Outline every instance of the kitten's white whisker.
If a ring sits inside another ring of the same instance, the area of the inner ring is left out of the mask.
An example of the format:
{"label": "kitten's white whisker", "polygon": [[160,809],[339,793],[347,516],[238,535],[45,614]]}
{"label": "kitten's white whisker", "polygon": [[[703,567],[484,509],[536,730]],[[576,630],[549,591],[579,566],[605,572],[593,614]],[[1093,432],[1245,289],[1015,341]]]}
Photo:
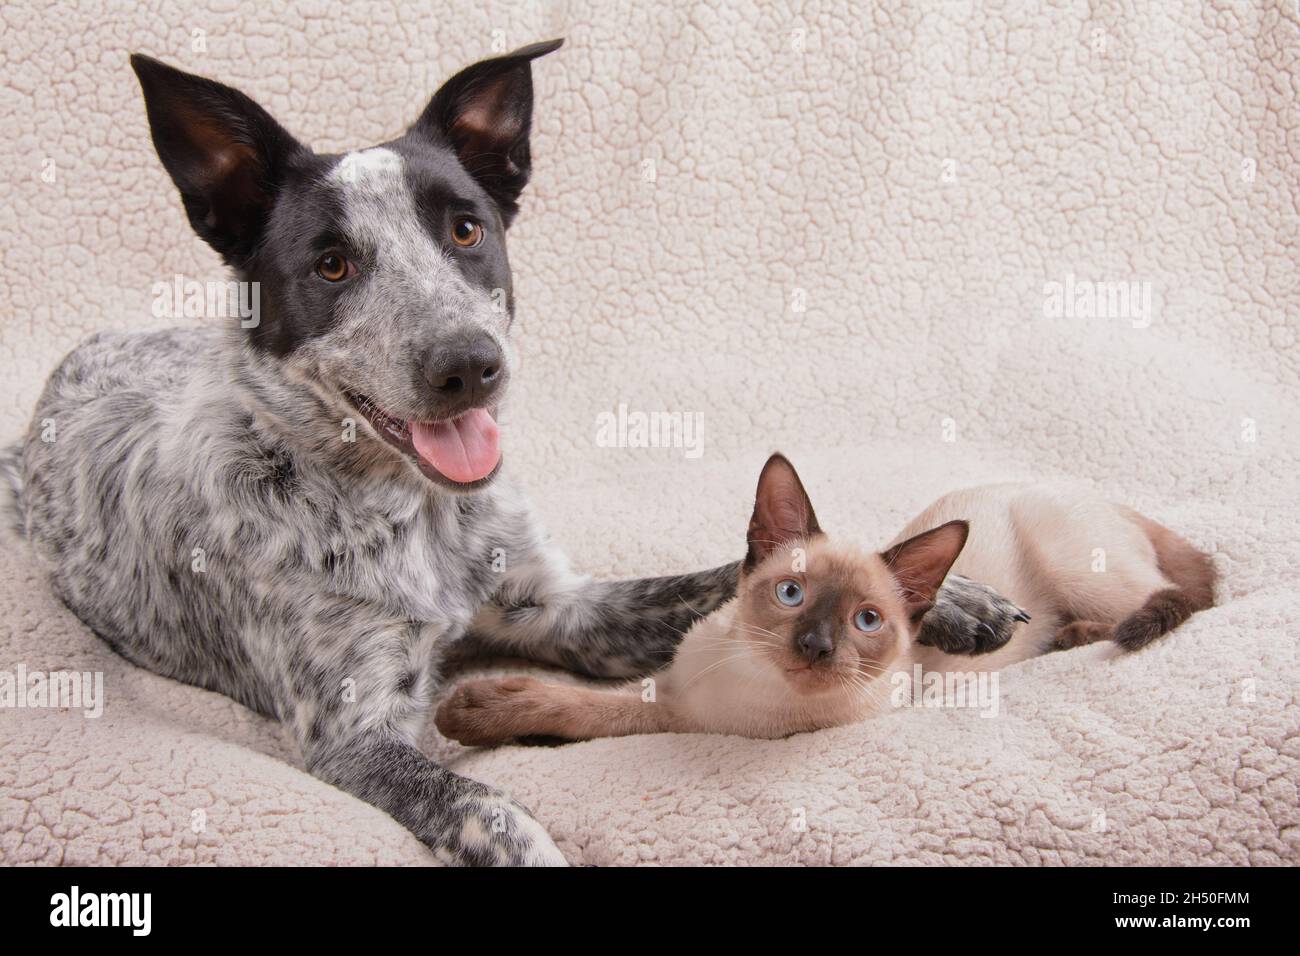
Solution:
{"label": "kitten's white whisker", "polygon": [[745,658],[749,656],[747,651],[733,655],[713,663],[696,674],[681,688],[683,692],[704,676],[722,666]]}

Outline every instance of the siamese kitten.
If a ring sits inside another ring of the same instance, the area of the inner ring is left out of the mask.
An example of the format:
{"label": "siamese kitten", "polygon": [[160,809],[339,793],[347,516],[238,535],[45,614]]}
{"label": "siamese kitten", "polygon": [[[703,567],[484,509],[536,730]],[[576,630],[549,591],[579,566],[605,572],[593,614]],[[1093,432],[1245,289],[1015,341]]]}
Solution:
{"label": "siamese kitten", "polygon": [[[1074,490],[1034,484],[993,485],[960,491],[941,498],[910,523],[888,548],[877,554],[823,534],[793,465],[774,454],[761,472],[748,533],[748,549],[735,598],[690,628],[670,665],[649,679],[610,690],[515,677],[475,681],[459,686],[437,711],[436,722],[443,735],[469,745],[489,745],[529,736],[577,739],[659,732],[712,732],[771,738],[857,721],[889,707],[894,674],[920,666],[928,671],[989,671],[1051,650],[1111,639],[1127,650],[1138,649],[1213,603],[1214,572],[1208,558],[1168,529],[1132,511]],[[1005,647],[974,660],[915,644],[914,635],[950,569],[993,586],[1031,614]]]}

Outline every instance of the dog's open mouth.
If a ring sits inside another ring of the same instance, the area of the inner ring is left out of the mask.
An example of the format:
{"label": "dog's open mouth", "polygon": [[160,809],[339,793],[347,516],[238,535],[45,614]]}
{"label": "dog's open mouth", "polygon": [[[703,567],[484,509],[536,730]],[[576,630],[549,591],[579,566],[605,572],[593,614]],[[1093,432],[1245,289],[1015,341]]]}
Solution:
{"label": "dog's open mouth", "polygon": [[473,408],[447,420],[431,422],[408,421],[392,416],[366,397],[347,391],[348,399],[388,443],[414,459],[427,476],[461,486],[483,483],[494,474],[501,460],[498,428],[491,410],[487,408]]}

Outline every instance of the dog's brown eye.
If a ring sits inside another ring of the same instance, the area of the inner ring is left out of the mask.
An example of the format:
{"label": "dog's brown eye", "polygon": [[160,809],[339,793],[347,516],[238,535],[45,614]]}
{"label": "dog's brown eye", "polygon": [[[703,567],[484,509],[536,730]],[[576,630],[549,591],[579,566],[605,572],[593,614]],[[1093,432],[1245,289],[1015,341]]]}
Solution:
{"label": "dog's brown eye", "polygon": [[316,273],[329,282],[338,282],[356,273],[355,268],[348,259],[336,253],[327,253],[318,259],[316,265]]}
{"label": "dog's brown eye", "polygon": [[460,217],[453,222],[452,231],[452,239],[458,245],[464,247],[472,247],[478,245],[483,239],[483,228],[478,222],[467,217]]}

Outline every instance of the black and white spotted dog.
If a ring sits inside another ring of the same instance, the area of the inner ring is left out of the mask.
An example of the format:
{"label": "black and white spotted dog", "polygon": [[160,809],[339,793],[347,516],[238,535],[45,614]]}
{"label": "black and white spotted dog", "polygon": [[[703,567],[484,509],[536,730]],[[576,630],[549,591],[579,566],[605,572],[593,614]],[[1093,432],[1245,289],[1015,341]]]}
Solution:
{"label": "black and white spotted dog", "polygon": [[[125,658],[160,674],[223,693],[291,728],[311,773],[389,812],[447,862],[557,865],[564,860],[542,827],[508,796],[435,765],[413,745],[441,678],[447,647],[458,639],[597,676],[631,676],[663,665],[692,616],[712,610],[735,589],[735,565],[683,576],[624,582],[596,582],[574,574],[537,529],[525,499],[502,473],[495,416],[511,375],[514,304],[504,236],[530,172],[531,61],[561,45],[555,40],[472,65],[445,84],[406,134],[379,147],[327,156],[303,146],[242,92],[133,56],[156,146],[196,232],[246,281],[260,283],[260,322],[252,329],[96,335],[74,350],[48,379],[26,441],[2,463],[15,490],[19,524],[49,564],[57,593],[82,620]],[[985,587],[952,580],[926,622],[925,640],[966,653],[993,649],[1010,637],[1018,610]]]}

